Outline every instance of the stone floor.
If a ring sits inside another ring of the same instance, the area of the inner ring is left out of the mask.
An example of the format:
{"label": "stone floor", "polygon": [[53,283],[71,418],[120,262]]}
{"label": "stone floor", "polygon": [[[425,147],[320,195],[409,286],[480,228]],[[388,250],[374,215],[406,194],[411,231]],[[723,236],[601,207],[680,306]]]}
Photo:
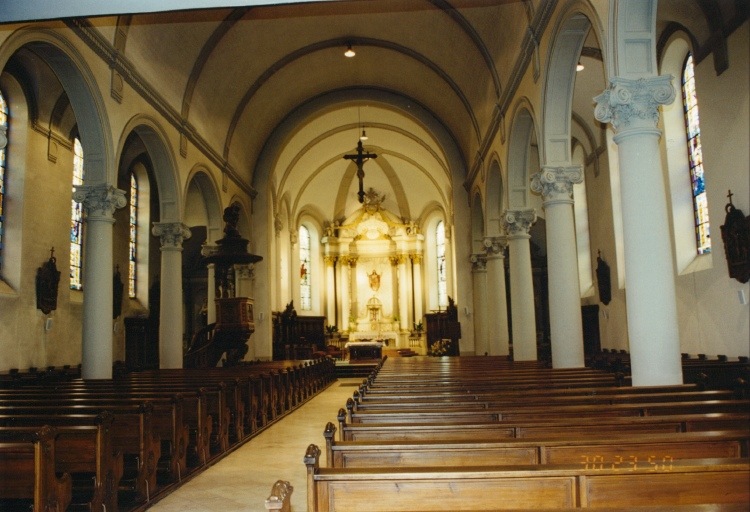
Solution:
{"label": "stone floor", "polygon": [[324,428],[327,422],[337,423],[337,413],[361,382],[361,378],[347,378],[336,381],[320,394],[249,441],[214,465],[185,483],[178,489],[151,506],[149,510],[156,512],[191,512],[212,511],[223,512],[246,511],[261,512],[265,510],[265,501],[274,483],[280,479],[289,481],[294,489],[292,496],[292,511],[297,512],[306,512],[306,473],[303,457],[309,444],[315,443],[325,452]]}

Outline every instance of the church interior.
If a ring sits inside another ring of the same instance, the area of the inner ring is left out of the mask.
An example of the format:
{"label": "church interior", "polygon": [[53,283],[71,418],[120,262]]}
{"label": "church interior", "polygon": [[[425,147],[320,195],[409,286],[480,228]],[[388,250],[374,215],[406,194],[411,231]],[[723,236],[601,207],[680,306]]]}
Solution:
{"label": "church interior", "polygon": [[[18,418],[43,415],[54,403],[36,392],[71,393],[100,425],[153,416],[154,446],[110,463],[122,489],[89,501],[104,510],[149,508],[154,494],[164,506],[190,485],[279,426],[308,422],[315,435],[290,430],[280,434],[324,449],[291,452],[292,469],[276,464],[271,481],[258,484],[266,496],[275,480],[295,474],[294,493],[278,485],[278,506],[300,510],[356,510],[379,493],[390,497],[392,475],[352,485],[331,460],[357,439],[355,426],[397,396],[405,406],[453,408],[459,388],[498,405],[526,393],[529,408],[541,386],[550,407],[580,387],[594,394],[619,393],[680,392],[679,400],[699,402],[690,393],[716,393],[717,409],[668,408],[684,416],[679,432],[698,414],[736,415],[697,430],[721,431],[737,455],[692,455],[685,460],[722,459],[696,477],[709,487],[713,470],[728,498],[685,499],[670,504],[748,507],[748,474],[748,393],[750,345],[750,6],[746,0],[348,0],[311,1],[163,0],[143,3],[26,0],[0,9],[0,448],[31,428]],[[383,500],[388,510],[490,510],[482,507],[563,509],[597,505],[594,490],[578,491],[571,505],[472,502],[468,480],[443,472],[426,483],[411,474],[409,500]],[[162,426],[168,394],[179,393],[186,424],[196,406],[197,429]],[[124,403],[124,385],[148,404],[148,414]],[[13,493],[25,490],[0,484],[0,507],[17,505]],[[331,395],[322,420],[302,412]],[[69,485],[58,470],[49,476],[50,495]],[[459,503],[443,497],[439,482],[450,478]],[[613,421],[605,430],[625,434],[632,425]],[[339,430],[326,441],[320,435],[329,420]],[[0,461],[0,475],[10,475],[21,466],[10,464]],[[56,427],[61,440],[71,426],[68,419]],[[467,414],[463,424],[493,423]],[[478,430],[462,442],[486,440]],[[143,457],[158,461],[148,473]],[[36,430],[34,447],[47,435]],[[253,464],[251,453],[237,467]],[[429,423],[424,414],[410,422]]]}

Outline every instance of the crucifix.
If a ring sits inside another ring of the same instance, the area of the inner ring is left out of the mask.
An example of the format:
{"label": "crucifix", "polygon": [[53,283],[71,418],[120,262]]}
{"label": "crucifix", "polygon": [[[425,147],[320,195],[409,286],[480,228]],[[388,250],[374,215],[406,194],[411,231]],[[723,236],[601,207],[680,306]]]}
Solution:
{"label": "crucifix", "polygon": [[358,195],[360,204],[364,202],[363,178],[364,178],[363,163],[372,158],[377,158],[377,155],[373,153],[364,153],[362,142],[360,139],[357,146],[357,154],[344,155],[343,159],[351,160],[355,162],[357,166],[357,176],[359,180],[359,188]]}

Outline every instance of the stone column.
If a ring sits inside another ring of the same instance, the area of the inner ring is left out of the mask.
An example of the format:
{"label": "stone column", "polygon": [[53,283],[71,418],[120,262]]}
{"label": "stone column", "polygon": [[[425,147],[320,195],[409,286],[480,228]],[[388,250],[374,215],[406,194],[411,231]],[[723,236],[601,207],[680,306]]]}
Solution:
{"label": "stone column", "polygon": [[487,321],[487,281],[486,254],[471,254],[470,259],[472,264],[473,298],[474,322],[473,320],[475,353],[477,355],[484,355],[489,352]]}
{"label": "stone column", "polygon": [[324,260],[326,281],[326,319],[327,325],[336,325],[336,313],[335,274],[334,274],[336,258],[333,256],[324,256]]}
{"label": "stone column", "polygon": [[399,316],[399,329],[406,332],[409,328],[408,321],[408,306],[407,302],[408,292],[407,287],[408,285],[406,267],[406,263],[408,258],[407,254],[401,254],[397,256],[398,260],[398,286],[399,294],[398,298]]}
{"label": "stone column", "polygon": [[413,269],[413,286],[414,308],[414,322],[416,323],[423,322],[423,306],[422,281],[421,264],[423,256],[420,254],[413,254],[411,257]]}
{"label": "stone column", "polygon": [[359,305],[358,298],[357,275],[357,263],[358,257],[355,255],[350,255],[348,259],[349,273],[349,278],[348,285],[350,289],[349,297],[348,316],[353,316],[358,319]]}
{"label": "stone column", "polygon": [[660,130],[656,128],[659,115],[659,105],[669,104],[674,100],[675,92],[671,84],[672,76],[655,76],[636,80],[617,77],[611,78],[609,88],[596,98],[595,118],[601,122],[611,122],[616,132],[614,140],[618,147],[621,187],[627,300],[626,305],[633,385],[637,386],[682,384],[682,372],[671,241],[665,187],[659,146]]}
{"label": "stone column", "polygon": [[583,344],[583,334],[580,303],[580,286],[578,272],[576,237],[573,207],[573,185],[583,181],[583,173],[580,166],[555,167],[545,166],[542,171],[532,176],[531,189],[542,195],[546,219],[547,256],[552,362],[554,368],[573,368],[585,366]]}
{"label": "stone column", "polygon": [[341,327],[343,331],[348,331],[350,328],[349,322],[350,312],[350,274],[349,257],[346,256],[339,257],[341,277],[340,282],[340,295],[341,300]]}
{"label": "stone column", "polygon": [[509,352],[509,335],[507,311],[506,288],[504,262],[505,258],[504,254],[508,244],[506,236],[484,238],[484,244],[486,248],[487,286],[487,314],[488,320],[487,325],[488,347],[489,355],[507,356]]}
{"label": "stone column", "polygon": [[191,236],[190,230],[182,222],[171,222],[163,223],[159,222],[154,224],[152,231],[154,235],[160,237],[161,245],[161,280],[159,340],[160,368],[183,368],[183,334],[184,330],[182,280],[182,243]]}
{"label": "stone column", "polygon": [[114,211],[125,206],[127,202],[125,192],[109,185],[104,184],[92,186],[78,186],[72,197],[75,201],[83,204],[85,214],[85,260],[83,270],[84,295],[83,300],[82,362],[81,373],[83,379],[112,379],[113,354],[112,315],[113,293],[112,279],[113,271],[113,237]]}
{"label": "stone column", "polygon": [[[207,324],[216,323],[216,306],[215,299],[217,296],[216,291],[215,266],[214,262],[207,265]],[[201,250],[201,254],[205,257],[215,254],[218,249],[219,248],[215,245],[204,244]]]}
{"label": "stone column", "polygon": [[506,210],[503,215],[502,222],[507,235],[508,242],[511,298],[512,335],[513,343],[513,360],[537,360],[537,338],[531,258],[528,231],[536,220],[536,214],[533,208],[522,210]]}

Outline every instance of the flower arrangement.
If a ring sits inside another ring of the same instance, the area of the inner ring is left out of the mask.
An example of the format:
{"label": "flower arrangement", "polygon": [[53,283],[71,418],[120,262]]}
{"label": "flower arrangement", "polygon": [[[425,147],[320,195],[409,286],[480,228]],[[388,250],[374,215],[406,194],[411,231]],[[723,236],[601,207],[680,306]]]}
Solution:
{"label": "flower arrangement", "polygon": [[449,354],[452,342],[451,339],[440,339],[433,343],[428,350],[428,356],[444,356]]}
{"label": "flower arrangement", "polygon": [[419,333],[421,333],[424,329],[424,327],[422,321],[418,322],[413,323],[413,328],[414,332]]}
{"label": "flower arrangement", "polygon": [[338,331],[338,329],[336,325],[327,325],[325,328],[327,334],[332,335],[336,334]]}

